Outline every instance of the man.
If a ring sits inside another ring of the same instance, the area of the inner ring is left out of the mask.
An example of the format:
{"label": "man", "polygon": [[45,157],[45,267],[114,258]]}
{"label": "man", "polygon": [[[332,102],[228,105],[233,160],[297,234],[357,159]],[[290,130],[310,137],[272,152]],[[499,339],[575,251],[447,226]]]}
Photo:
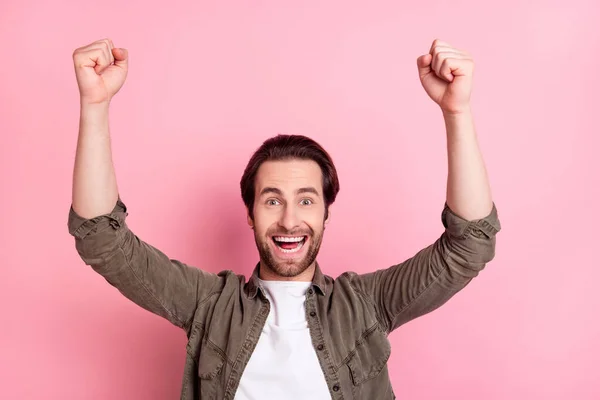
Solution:
{"label": "man", "polygon": [[76,239],[76,247],[83,260],[133,302],[185,329],[188,339],[181,399],[394,399],[386,365],[391,351],[387,334],[408,321],[436,309],[466,285],[494,257],[495,237],[500,228],[469,107],[473,67],[471,56],[443,42],[434,40],[429,53],[417,58],[419,75],[425,91],[441,108],[446,124],[449,166],[446,204],[441,215],[445,230],[434,243],[402,263],[367,274],[345,273],[334,279],[322,273],[316,260],[330,208],[339,190],[337,172],[329,155],[314,140],[301,136],[277,136],[266,141],[251,158],[241,180],[241,191],[248,213],[248,223],[253,230],[261,260],[249,280],[228,270],[215,275],[172,259],[135,236],[125,223],[126,207],[119,198],[110,147],[108,116],[110,100],[122,86],[127,74],[128,51],[114,47],[110,40],[101,40],[74,51],[74,61],[81,101],[80,128],[75,162],[72,205],[69,216],[69,231]]}

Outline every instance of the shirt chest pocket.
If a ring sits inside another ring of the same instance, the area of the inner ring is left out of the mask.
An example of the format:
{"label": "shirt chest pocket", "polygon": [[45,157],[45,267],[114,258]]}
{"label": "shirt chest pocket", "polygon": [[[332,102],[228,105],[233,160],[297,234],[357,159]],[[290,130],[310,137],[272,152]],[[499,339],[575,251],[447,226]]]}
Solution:
{"label": "shirt chest pocket", "polygon": [[356,347],[349,355],[346,362],[354,388],[353,390],[354,394],[379,393],[387,390],[386,386],[389,386],[389,380],[386,366],[391,353],[391,347],[388,339],[385,333],[377,326],[365,333],[362,339],[358,341]]}
{"label": "shirt chest pocket", "polygon": [[198,391],[202,399],[214,399],[218,398],[222,395],[224,384],[224,375],[223,371],[225,366],[226,361],[223,355],[211,345],[208,343],[201,348],[198,360]]}

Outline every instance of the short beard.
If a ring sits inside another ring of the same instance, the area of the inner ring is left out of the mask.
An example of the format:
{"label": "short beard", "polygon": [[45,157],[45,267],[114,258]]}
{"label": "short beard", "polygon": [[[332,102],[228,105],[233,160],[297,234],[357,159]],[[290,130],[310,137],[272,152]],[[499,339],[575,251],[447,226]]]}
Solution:
{"label": "short beard", "polygon": [[[260,257],[261,263],[280,277],[291,278],[298,276],[308,269],[313,263],[315,261],[320,248],[323,236],[323,230],[319,235],[311,235],[310,245],[305,257],[299,261],[277,262],[274,258],[269,247],[269,243],[265,242],[260,242],[255,233],[255,240]],[[267,240],[272,240],[272,235],[268,235]]]}

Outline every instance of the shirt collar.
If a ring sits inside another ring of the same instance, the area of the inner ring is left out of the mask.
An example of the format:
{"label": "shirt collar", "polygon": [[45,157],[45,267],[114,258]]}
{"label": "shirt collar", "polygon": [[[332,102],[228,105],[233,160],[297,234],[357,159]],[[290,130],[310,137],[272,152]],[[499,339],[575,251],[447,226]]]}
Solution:
{"label": "shirt collar", "polygon": [[[259,283],[259,276],[260,262],[258,262],[254,269],[254,270],[250,279],[246,286],[246,291],[249,298],[252,299],[256,296],[259,290],[261,290]],[[318,263],[315,261],[315,271],[311,286],[316,288],[316,291],[325,296],[327,289],[327,283],[325,277],[322,272]]]}

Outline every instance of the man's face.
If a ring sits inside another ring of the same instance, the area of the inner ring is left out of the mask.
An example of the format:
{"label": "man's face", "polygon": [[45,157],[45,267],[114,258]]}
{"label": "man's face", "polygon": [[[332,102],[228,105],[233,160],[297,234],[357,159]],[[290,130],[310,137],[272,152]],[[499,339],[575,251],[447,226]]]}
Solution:
{"label": "man's face", "polygon": [[262,265],[267,268],[270,275],[275,275],[279,278],[294,278],[300,275],[313,265],[321,244],[324,228],[325,205],[322,186],[322,173],[318,164],[311,160],[294,159],[283,161],[267,161],[261,165],[255,178],[254,221],[248,215],[248,223],[254,226],[254,234]]}

